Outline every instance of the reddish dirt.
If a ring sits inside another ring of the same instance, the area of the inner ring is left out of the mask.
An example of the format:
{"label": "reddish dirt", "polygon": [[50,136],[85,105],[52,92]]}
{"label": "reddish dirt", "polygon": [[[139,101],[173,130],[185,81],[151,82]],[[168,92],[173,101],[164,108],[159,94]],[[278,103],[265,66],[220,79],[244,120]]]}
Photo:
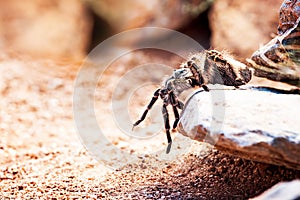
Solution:
{"label": "reddish dirt", "polygon": [[[128,197],[142,199],[245,199],[256,196],[280,181],[292,180],[296,178],[300,178],[300,171],[291,170],[281,167],[260,163],[254,162],[231,156],[212,150],[206,156],[202,157],[194,154],[190,154],[184,157],[183,162],[176,163],[172,163],[160,171],[152,172],[145,170],[137,170],[132,167],[123,171],[114,173],[113,180],[119,180],[121,184],[112,189],[120,191],[112,195],[116,197]],[[111,193],[107,193],[103,196],[108,197]],[[107,180],[110,180],[111,176],[110,174]],[[125,181],[126,185],[121,186]]]}

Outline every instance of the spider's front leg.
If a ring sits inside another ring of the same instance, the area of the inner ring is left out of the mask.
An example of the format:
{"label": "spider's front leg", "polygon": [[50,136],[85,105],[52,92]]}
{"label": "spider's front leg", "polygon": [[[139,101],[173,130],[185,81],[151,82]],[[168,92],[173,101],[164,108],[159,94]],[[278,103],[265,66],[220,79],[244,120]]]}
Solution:
{"label": "spider's front leg", "polygon": [[167,137],[168,142],[169,144],[172,143],[172,139],[170,133],[170,129],[169,116],[167,108],[167,104],[164,103],[162,108],[162,112],[164,120],[165,129]]}
{"label": "spider's front leg", "polygon": [[181,101],[180,102],[172,90],[169,95],[170,101],[171,104],[173,109],[175,120],[173,124],[173,130],[176,129],[177,125],[179,121],[179,115],[177,107],[178,108],[182,110],[184,105]]}
{"label": "spider's front leg", "polygon": [[205,91],[209,92],[209,88],[205,85],[203,76],[202,75],[200,71],[199,65],[198,67],[197,64],[194,63],[194,61],[188,61],[187,63],[187,67],[190,68],[190,69],[193,74],[194,78],[190,80],[192,81],[192,82],[191,86],[193,87],[197,86],[202,87]]}
{"label": "spider's front leg", "polygon": [[161,89],[157,89],[154,93],[154,94],[151,100],[143,114],[140,119],[133,124],[132,130],[133,130],[135,126],[139,125],[145,118],[148,112],[152,107],[157,100],[159,96]]}
{"label": "spider's front leg", "polygon": [[166,154],[168,154],[170,152],[172,144],[172,140],[170,132],[169,114],[168,113],[167,106],[168,104],[164,102],[162,109],[162,112],[164,120],[166,134],[168,142],[168,145],[166,150]]}

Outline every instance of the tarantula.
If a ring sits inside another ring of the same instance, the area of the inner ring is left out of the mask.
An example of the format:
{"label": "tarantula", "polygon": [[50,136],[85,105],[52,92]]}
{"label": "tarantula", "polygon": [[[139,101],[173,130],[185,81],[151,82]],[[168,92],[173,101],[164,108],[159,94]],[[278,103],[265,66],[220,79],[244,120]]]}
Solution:
{"label": "tarantula", "polygon": [[202,87],[206,92],[210,91],[206,84],[219,84],[238,87],[247,83],[251,80],[252,75],[252,71],[243,64],[235,60],[231,57],[215,50],[209,50],[205,51],[202,51],[191,56],[186,62],[182,63],[179,69],[174,70],[172,75],[164,81],[161,87],[155,91],[151,100],[140,119],[133,124],[133,128],[141,123],[145,118],[148,112],[152,107],[158,98],[159,96],[163,101],[162,113],[163,115],[168,144],[167,153],[169,153],[171,147],[172,141],[170,130],[169,116],[167,106],[171,105],[173,109],[175,120],[173,124],[173,130],[176,129],[179,119],[179,114],[178,109],[182,110],[184,105],[178,98],[181,93],[189,88]]}

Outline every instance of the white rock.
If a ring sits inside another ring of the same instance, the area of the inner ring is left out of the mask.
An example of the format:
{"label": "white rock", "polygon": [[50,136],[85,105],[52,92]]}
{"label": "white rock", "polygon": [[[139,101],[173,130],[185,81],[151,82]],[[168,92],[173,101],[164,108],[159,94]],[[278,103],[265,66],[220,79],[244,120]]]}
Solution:
{"label": "white rock", "polygon": [[230,90],[219,89],[208,92],[200,91],[191,97],[185,108],[178,128],[180,133],[196,140],[209,142],[225,152],[237,154],[246,158],[268,163],[282,165],[293,168],[300,169],[300,118],[298,117],[300,112],[300,95],[288,94],[279,94],[266,89],[263,91],[262,89]]}

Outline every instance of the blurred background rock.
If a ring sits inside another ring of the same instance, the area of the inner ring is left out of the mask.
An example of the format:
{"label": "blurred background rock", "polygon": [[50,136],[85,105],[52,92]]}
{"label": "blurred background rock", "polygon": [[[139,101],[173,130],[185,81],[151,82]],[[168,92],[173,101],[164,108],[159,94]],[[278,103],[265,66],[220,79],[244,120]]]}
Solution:
{"label": "blurred background rock", "polygon": [[0,48],[1,52],[6,52],[16,54],[26,54],[36,57],[42,57],[58,59],[72,59],[84,56],[90,43],[90,38],[92,27],[92,18],[88,10],[80,0],[23,0],[25,1],[12,0],[8,1],[4,0],[0,0]]}
{"label": "blurred background rock", "polygon": [[253,0],[249,1],[241,0],[216,0],[211,9],[209,16],[209,20],[212,33],[211,44],[214,48],[221,49],[227,49],[239,57],[243,59],[251,56],[253,52],[257,50],[259,46],[266,43],[276,35],[279,17],[279,8],[283,1],[284,0]]}
{"label": "blurred background rock", "polygon": [[29,55],[41,58],[68,59],[82,59],[95,45],[112,35],[128,29],[147,26],[163,27],[177,30],[191,36],[206,48],[226,49],[237,55],[242,59],[248,57],[263,43],[268,41],[276,31],[279,16],[278,9],[283,0],[252,1],[236,0],[154,0],[145,2],[141,0],[127,0],[123,1],[113,0],[66,0],[62,1],[56,0],[25,0],[21,2],[16,0],[0,0],[0,51],[5,52]]}

